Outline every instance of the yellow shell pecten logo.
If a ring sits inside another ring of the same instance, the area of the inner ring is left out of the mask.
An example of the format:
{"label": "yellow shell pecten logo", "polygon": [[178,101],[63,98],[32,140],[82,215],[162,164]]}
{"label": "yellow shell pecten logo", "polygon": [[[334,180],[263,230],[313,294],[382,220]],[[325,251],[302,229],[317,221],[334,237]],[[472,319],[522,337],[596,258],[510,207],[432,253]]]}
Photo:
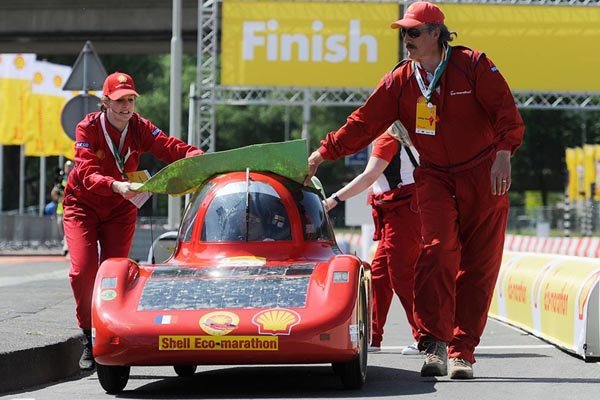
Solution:
{"label": "yellow shell pecten logo", "polygon": [[284,335],[289,335],[293,326],[298,325],[301,319],[299,314],[293,310],[275,308],[263,311],[258,313],[253,317],[252,321],[257,327],[258,325],[259,334]]}
{"label": "yellow shell pecten logo", "polygon": [[58,88],[62,88],[63,84],[63,80],[61,76],[59,75],[55,75],[53,79],[54,86]]}
{"label": "yellow shell pecten logo", "polygon": [[40,84],[42,83],[44,79],[42,74],[41,72],[37,72],[34,74],[33,81],[34,83],[39,85]]}
{"label": "yellow shell pecten logo", "polygon": [[121,83],[123,83],[127,81],[127,78],[123,75],[119,75],[117,78],[117,80]]}
{"label": "yellow shell pecten logo", "polygon": [[14,58],[14,64],[17,69],[21,69],[25,68],[25,59],[23,56],[19,55]]}

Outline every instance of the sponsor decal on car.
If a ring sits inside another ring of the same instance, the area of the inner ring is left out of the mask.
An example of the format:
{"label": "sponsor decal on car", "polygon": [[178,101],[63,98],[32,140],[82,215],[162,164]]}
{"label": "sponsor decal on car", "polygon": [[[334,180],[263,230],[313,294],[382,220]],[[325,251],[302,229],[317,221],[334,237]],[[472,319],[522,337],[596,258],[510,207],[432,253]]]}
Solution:
{"label": "sponsor decal on car", "polygon": [[206,314],[200,318],[199,323],[200,327],[207,333],[214,336],[221,336],[226,335],[239,327],[239,316],[235,313],[224,311],[214,311]]}
{"label": "sponsor decal on car", "polygon": [[177,321],[177,316],[171,315],[159,315],[154,318],[154,322],[155,324],[164,325],[175,324]]}
{"label": "sponsor decal on car", "polygon": [[178,351],[183,350],[206,351],[278,351],[278,337],[274,336],[269,337],[259,336],[205,336],[183,335],[167,335],[165,336],[159,336],[159,340],[158,347],[159,351]]}
{"label": "sponsor decal on car", "polygon": [[290,335],[292,327],[298,325],[301,319],[299,314],[292,310],[278,308],[262,311],[254,315],[252,322],[254,324],[258,327],[259,334],[268,335]]}
{"label": "sponsor decal on car", "polygon": [[109,289],[107,290],[102,290],[100,294],[100,296],[101,300],[105,301],[109,301],[113,300],[117,297],[117,293],[115,290]]}

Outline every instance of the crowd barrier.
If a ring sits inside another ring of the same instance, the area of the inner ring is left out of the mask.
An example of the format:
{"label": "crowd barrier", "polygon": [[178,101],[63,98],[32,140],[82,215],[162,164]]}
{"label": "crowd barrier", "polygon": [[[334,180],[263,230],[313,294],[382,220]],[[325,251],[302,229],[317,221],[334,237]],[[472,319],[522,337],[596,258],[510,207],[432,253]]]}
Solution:
{"label": "crowd barrier", "polygon": [[600,331],[599,302],[600,260],[592,258],[551,254],[540,254],[505,251],[489,313],[492,317],[525,330],[565,350],[576,354],[588,361],[596,361],[600,356]]}

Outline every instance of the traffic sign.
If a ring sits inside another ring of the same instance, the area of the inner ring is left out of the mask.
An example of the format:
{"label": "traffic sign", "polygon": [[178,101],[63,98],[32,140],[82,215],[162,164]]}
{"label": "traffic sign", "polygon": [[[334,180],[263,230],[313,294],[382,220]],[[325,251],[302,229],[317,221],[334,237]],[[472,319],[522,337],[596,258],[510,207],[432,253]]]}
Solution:
{"label": "traffic sign", "polygon": [[61,124],[66,134],[73,140],[75,140],[75,130],[77,125],[88,113],[99,110],[99,106],[101,99],[96,96],[88,94],[80,94],[67,102],[62,111],[61,116]]}
{"label": "traffic sign", "polygon": [[94,90],[102,90],[102,86],[104,81],[107,76],[107,73],[102,63],[91,42],[87,41],[85,44],[74,65],[72,71],[63,88],[63,90],[81,90],[85,91]]}

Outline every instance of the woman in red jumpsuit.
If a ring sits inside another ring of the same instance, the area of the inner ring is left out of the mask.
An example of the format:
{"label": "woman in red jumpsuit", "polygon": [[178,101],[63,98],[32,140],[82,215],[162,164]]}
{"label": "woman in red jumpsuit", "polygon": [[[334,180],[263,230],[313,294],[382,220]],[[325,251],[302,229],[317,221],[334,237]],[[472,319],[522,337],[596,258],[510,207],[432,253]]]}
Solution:
{"label": "woman in red jumpsuit", "polygon": [[79,326],[83,331],[86,340],[84,350],[79,364],[81,369],[88,370],[96,367],[92,356],[91,313],[92,295],[96,274],[101,262],[111,257],[128,257],[135,229],[138,209],[130,200],[139,193],[132,191],[128,174],[137,170],[141,154],[148,151],[162,161],[169,163],[182,158],[202,154],[202,151],[176,138],[168,136],[161,130],[135,112],[136,91],[133,79],[125,73],[115,72],[107,77],[104,83],[101,111],[88,114],[76,127],[75,160],[75,169],[69,174],[63,202],[64,210],[64,230],[70,254],[71,264],[69,275],[76,304],[76,313]]}
{"label": "woman in red jumpsuit", "polygon": [[[372,340],[368,351],[379,352],[383,338],[384,328],[394,291],[398,297],[405,311],[414,339],[419,340],[413,316],[414,267],[420,252],[422,243],[421,232],[421,224],[415,192],[413,173],[418,163],[418,154],[414,148],[401,145],[399,141],[386,132],[376,139],[365,170],[348,184],[326,199],[324,204],[327,211],[371,187],[369,198],[375,227],[374,240],[380,241],[371,264],[373,292]],[[402,349],[402,354],[409,355],[419,354],[416,342]]]}
{"label": "woman in red jumpsuit", "polygon": [[405,10],[403,19],[393,22],[391,28],[399,28],[409,56],[384,77],[366,102],[349,116],[345,125],[335,132],[329,133],[319,148],[308,158],[309,180],[324,159],[332,160],[360,151],[383,132],[396,120],[400,120],[409,132],[410,138],[420,155],[420,164],[415,174],[424,245],[415,269],[414,316],[419,332],[419,348],[425,351],[425,360],[420,372],[422,376],[449,376],[453,379],[473,379],[474,348],[478,345],[486,323],[488,311],[500,266],[509,207],[508,193],[511,183],[511,156],[521,144],[524,132],[524,125],[508,85],[496,66],[485,54],[462,46],[449,46],[454,35],[444,23],[444,14],[436,5],[426,1],[412,2]]}

